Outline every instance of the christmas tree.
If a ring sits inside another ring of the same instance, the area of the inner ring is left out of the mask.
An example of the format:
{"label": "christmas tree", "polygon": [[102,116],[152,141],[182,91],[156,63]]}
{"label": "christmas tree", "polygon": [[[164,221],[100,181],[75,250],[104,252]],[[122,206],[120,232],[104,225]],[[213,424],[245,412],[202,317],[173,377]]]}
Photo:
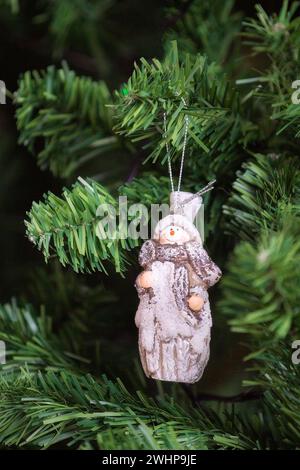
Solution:
{"label": "christmas tree", "polygon": [[[300,10],[297,2],[284,1],[270,9],[231,0],[160,2],[77,0],[30,2],[26,6],[16,0],[1,1],[1,79],[6,85],[6,104],[0,105],[1,137],[0,159],[1,181],[0,203],[2,218],[1,243],[3,252],[0,317],[0,343],[4,349],[0,375],[0,442],[2,448],[153,449],[298,449],[300,438],[300,367],[296,349],[300,346],[300,194],[300,69]],[[141,240],[117,236],[102,240],[95,235],[99,219],[96,208],[101,204],[118,205],[119,196],[126,196],[129,204],[151,204],[168,202],[170,190],[166,145],[174,168],[178,169],[184,138],[184,116],[189,116],[183,189],[194,193],[215,178],[215,189],[205,195],[205,246],[224,273],[221,282],[211,290],[213,322],[211,359],[201,382],[189,385],[152,381],[144,376],[139,360],[134,316],[138,301],[134,283],[139,270],[137,259]],[[169,119],[164,133],[164,111]]]}

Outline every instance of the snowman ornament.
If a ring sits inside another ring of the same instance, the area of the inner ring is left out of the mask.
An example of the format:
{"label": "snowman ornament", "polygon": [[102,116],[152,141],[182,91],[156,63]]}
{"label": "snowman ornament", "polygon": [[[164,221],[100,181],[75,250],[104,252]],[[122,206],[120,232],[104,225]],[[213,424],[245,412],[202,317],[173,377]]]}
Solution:
{"label": "snowman ornament", "polygon": [[199,232],[193,222],[202,204],[202,199],[198,194],[176,191],[171,193],[170,202],[170,214],[158,222],[152,239],[144,242],[139,255],[139,262],[143,270],[137,277],[136,286],[140,301],[136,315],[135,322],[139,332],[139,349],[142,365],[147,377],[160,380],[187,383],[194,383],[201,378],[209,358],[210,334],[212,323],[209,300],[207,290],[221,278],[221,271],[209,257],[203,246]]}

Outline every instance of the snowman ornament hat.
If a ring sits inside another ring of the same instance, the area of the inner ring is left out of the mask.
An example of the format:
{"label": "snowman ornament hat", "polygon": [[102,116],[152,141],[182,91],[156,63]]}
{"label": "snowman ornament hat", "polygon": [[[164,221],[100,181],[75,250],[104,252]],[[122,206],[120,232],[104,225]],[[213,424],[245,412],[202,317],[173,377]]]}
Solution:
{"label": "snowman ornament hat", "polygon": [[[182,228],[189,236],[190,240],[196,241],[202,245],[202,241],[199,232],[193,223],[202,205],[202,197],[188,192],[183,192],[173,191],[170,196],[170,214],[159,221],[155,228],[153,239],[157,241],[161,238],[162,233],[169,228],[171,231],[173,226]],[[172,242],[172,234],[169,241]],[[175,232],[173,237],[176,237]]]}

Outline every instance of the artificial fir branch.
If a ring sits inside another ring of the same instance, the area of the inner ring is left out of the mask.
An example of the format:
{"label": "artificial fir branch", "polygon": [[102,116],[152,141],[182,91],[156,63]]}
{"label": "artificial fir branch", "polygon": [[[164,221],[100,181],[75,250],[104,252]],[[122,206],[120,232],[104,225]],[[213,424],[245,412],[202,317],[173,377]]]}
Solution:
{"label": "artificial fir branch", "polygon": [[[177,12],[177,20],[172,29],[167,35],[167,38],[177,39],[181,50],[190,52],[195,54],[199,52],[206,54],[210,61],[214,62],[224,69],[232,73],[237,66],[236,60],[240,45],[239,32],[242,26],[241,22],[242,14],[238,11],[234,11],[235,4],[235,0],[230,0],[225,2],[221,0],[213,0],[209,2],[205,2],[201,0],[193,0],[195,1],[185,3],[185,10],[183,15],[179,9]],[[170,8],[171,19],[175,17],[176,7]]]}
{"label": "artificial fir branch", "polygon": [[113,263],[117,272],[122,272],[126,264],[126,252],[137,246],[138,241],[130,238],[121,239],[117,228],[111,228],[110,238],[107,233],[105,239],[96,231],[102,218],[96,214],[100,205],[105,204],[117,209],[117,201],[97,182],[81,180],[73,185],[71,190],[64,189],[63,197],[59,198],[51,193],[45,196],[45,202],[34,203],[31,210],[28,214],[29,220],[26,220],[27,234],[30,239],[43,253],[46,260],[50,258],[51,252],[55,253],[60,261],[64,266],[69,265],[77,272],[89,272],[97,270],[106,272],[105,262]]}
{"label": "artificial fir branch", "polygon": [[[106,447],[105,437],[110,432],[122,431],[123,436],[118,435],[120,445],[127,443],[130,437],[135,442],[141,439],[146,430],[149,434],[149,440],[142,439],[142,448],[174,448],[171,441],[179,443],[182,449],[217,448],[250,449],[258,447],[255,442],[244,435],[242,430],[245,424],[242,417],[236,420],[236,427],[227,432],[233,423],[231,411],[218,414],[211,409],[182,407],[167,397],[160,403],[139,392],[131,394],[120,381],[115,383],[104,377],[97,381],[92,376],[73,374],[69,371],[38,373],[33,373],[25,370],[10,379],[6,378],[0,380],[1,399],[0,404],[1,415],[0,419],[1,439],[4,444],[34,445],[40,447],[48,447],[64,441],[70,446],[75,447],[89,442],[93,445],[100,443],[102,449]],[[20,437],[16,426],[22,422],[24,431]],[[3,428],[9,422],[15,425]],[[149,445],[150,437],[154,439]],[[167,434],[163,437],[162,431]]]}
{"label": "artificial fir branch", "polygon": [[228,232],[236,234],[240,238],[250,240],[254,240],[256,236],[263,228],[267,227],[274,230],[282,225],[282,220],[288,210],[296,209],[300,201],[299,185],[300,177],[300,170],[298,158],[272,153],[266,155],[260,154],[254,154],[251,159],[242,165],[242,169],[237,173],[237,177],[233,184],[233,190],[227,202],[223,206],[223,211],[226,216],[226,228]]}
{"label": "artificial fir branch", "polygon": [[[71,447],[87,446],[109,448],[118,440],[117,448],[172,448],[192,449],[209,448],[236,449],[287,448],[298,440],[297,423],[297,399],[290,404],[286,398],[286,409],[287,417],[296,405],[295,426],[291,426],[288,439],[281,439],[286,434],[282,424],[277,428],[281,405],[288,383],[291,391],[294,386],[297,397],[297,369],[292,366],[287,367],[289,357],[284,353],[279,364],[274,362],[274,357],[266,355],[259,370],[261,379],[257,379],[256,385],[265,385],[265,376],[269,390],[255,413],[241,405],[233,410],[231,405],[227,405],[216,412],[212,406],[193,407],[186,403],[182,406],[165,396],[162,401],[156,401],[139,392],[131,394],[120,381],[112,382],[103,376],[99,381],[88,375],[84,375],[65,370],[58,372],[50,371],[41,373],[22,370],[11,376],[2,376],[0,380],[1,397],[0,402],[0,417],[1,441],[7,445],[34,445],[40,447],[48,447],[64,441]],[[21,436],[17,430],[22,421],[23,432]],[[273,421],[270,411],[277,406]],[[275,392],[271,385],[275,381],[278,385]],[[275,406],[274,396],[278,402]],[[145,431],[149,435],[145,439]]]}
{"label": "artificial fir branch", "polygon": [[290,338],[285,341],[280,341],[279,343],[259,352],[256,356],[256,364],[252,367],[256,377],[245,381],[245,385],[259,387],[264,391],[264,404],[271,427],[274,436],[280,443],[282,448],[299,448],[300,424],[299,399],[300,399],[299,386],[299,364],[293,364],[291,355],[293,351],[291,347],[292,342]]}
{"label": "artificial fir branch", "polygon": [[267,105],[266,110],[274,121],[277,134],[285,134],[287,138],[289,135],[298,136],[299,128],[299,106],[292,104],[291,98],[293,92],[292,83],[298,78],[297,73],[299,70],[299,54],[300,36],[299,19],[297,15],[299,14],[299,3],[283,0],[281,9],[278,14],[268,15],[261,5],[256,6],[257,14],[257,18],[252,18],[244,22],[245,30],[243,34],[245,40],[245,44],[251,46],[253,52],[267,55],[270,65],[261,72],[262,84],[259,92],[257,93],[261,101]]}
{"label": "artificial fir branch", "polygon": [[6,6],[10,6],[12,13],[17,14],[19,10],[19,0],[1,0],[1,2],[0,3],[5,5]]}
{"label": "artificial fir branch", "polygon": [[[56,176],[67,177],[73,174],[77,168],[90,159],[100,157],[103,153],[117,149],[120,145],[118,138],[112,134],[112,113],[106,105],[111,103],[111,98],[109,90],[104,82],[95,82],[86,77],[79,77],[64,64],[60,70],[52,66],[45,71],[39,72],[26,72],[20,80],[18,90],[15,96],[17,125],[20,133],[19,141],[27,146],[31,152],[38,154],[38,164],[43,169],[49,168]],[[42,139],[42,150],[36,143]]]}
{"label": "artificial fir branch", "polygon": [[[150,150],[149,159],[155,161],[159,159],[163,163],[166,159],[165,145],[169,142],[171,158],[176,158],[180,152],[183,144],[184,116],[188,115],[190,119],[187,142],[191,160],[205,154],[209,154],[210,163],[214,169],[214,160],[220,152],[224,153],[237,146],[243,135],[242,119],[240,115],[239,98],[237,91],[218,71],[215,64],[209,64],[206,58],[200,55],[193,56],[186,54],[182,60],[178,58],[177,42],[173,42],[167,55],[163,61],[153,60],[151,64],[142,58],[140,65],[136,64],[134,72],[123,89],[117,93],[117,100],[115,106],[116,132],[129,138],[135,142],[142,142],[145,148]],[[165,110],[167,117],[167,133],[163,136],[163,114]]]}
{"label": "artificial fir branch", "polygon": [[[20,306],[14,300],[12,303],[0,306],[0,340],[5,342],[7,349],[7,365],[4,365],[1,372],[3,376],[12,372],[15,368],[19,368],[21,363],[25,363],[32,369],[36,368],[49,367],[59,368],[63,367],[75,370],[76,359],[85,363],[89,361],[69,351],[62,351],[62,345],[58,337],[53,333],[53,323],[51,317],[45,315],[44,309],[41,309],[40,316],[36,315],[34,311],[30,305]],[[68,347],[71,345],[66,342],[64,346]]]}
{"label": "artificial fir branch", "polygon": [[[292,222],[290,217],[285,217],[283,228],[276,232],[265,230],[255,244],[248,242],[241,242],[235,249],[228,267],[228,273],[223,282],[223,297],[220,303],[223,313],[230,316],[230,323],[234,331],[245,333],[250,333],[252,338],[261,337],[266,345],[270,342],[286,337],[292,329],[295,334],[300,332],[299,315],[299,292],[300,272],[299,268],[300,256],[299,229],[299,218]],[[265,336],[268,330],[269,335]]]}
{"label": "artificial fir branch", "polygon": [[[36,317],[28,307],[22,309],[13,303],[0,308],[0,320],[7,331],[6,338],[15,355],[14,366],[2,366],[0,378],[0,431],[1,443],[7,445],[34,446],[46,448],[62,442],[72,447],[113,448],[118,439],[117,448],[190,449],[212,448],[233,449],[256,449],[270,447],[288,447],[297,437],[296,427],[292,427],[287,441],[281,441],[285,431],[283,426],[273,433],[275,424],[270,417],[270,411],[274,405],[272,383],[280,384],[275,393],[278,407],[286,393],[287,387],[292,391],[297,384],[297,368],[288,365],[290,358],[285,345],[281,344],[282,350],[280,364],[274,362],[274,356],[261,354],[261,364],[257,366],[258,376],[255,382],[248,382],[251,386],[255,385],[267,390],[266,397],[254,404],[256,413],[246,403],[239,405],[207,405],[202,401],[201,405],[186,401],[185,397],[176,401],[166,395],[155,401],[141,392],[131,393],[120,380],[114,382],[103,376],[98,379],[80,372],[75,362],[70,363],[62,349],[64,345],[51,331],[49,320],[45,322],[46,317]],[[33,356],[33,362],[27,358],[27,367],[23,368],[24,354]],[[287,413],[298,403],[294,399],[287,407]],[[58,357],[65,358],[61,364],[56,363]],[[39,342],[43,343],[43,348],[36,347]],[[277,408],[275,420],[280,419]],[[265,379],[269,384],[263,387]],[[38,366],[46,367],[37,371]],[[20,425],[24,431],[20,434]]]}
{"label": "artificial fir branch", "polygon": [[126,196],[129,204],[133,204],[139,202],[146,205],[150,210],[151,204],[155,204],[159,203],[161,204],[169,202],[169,191],[170,193],[169,185],[169,181],[168,177],[164,176],[157,176],[152,173],[143,173],[140,178],[135,178],[130,182],[120,187],[119,191],[121,195]]}

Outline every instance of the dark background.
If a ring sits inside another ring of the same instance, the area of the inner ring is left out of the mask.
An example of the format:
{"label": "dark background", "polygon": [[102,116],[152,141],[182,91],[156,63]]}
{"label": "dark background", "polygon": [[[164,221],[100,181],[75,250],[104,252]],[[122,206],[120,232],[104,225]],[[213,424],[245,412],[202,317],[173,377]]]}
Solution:
{"label": "dark background", "polygon": [[[51,64],[59,65],[63,59],[78,73],[106,80],[111,89],[118,88],[131,74],[133,62],[141,57],[161,57],[163,53],[163,41],[166,33],[173,25],[177,18],[166,14],[165,6],[171,6],[174,2],[151,0],[114,1],[96,25],[94,34],[100,38],[101,50],[93,51],[93,38],[88,39],[81,34],[85,24],[81,24],[64,46],[51,30],[51,15],[49,11],[49,1],[20,1],[20,13],[12,14],[9,6],[5,6],[5,2],[0,2],[0,79],[5,81],[8,91],[13,92],[17,89],[19,76],[26,70],[41,69]],[[0,240],[1,254],[0,299],[1,303],[9,301],[13,295],[37,305],[45,299],[37,287],[37,278],[45,277],[47,290],[47,278],[52,275],[53,269],[52,263],[46,266],[41,256],[25,237],[24,219],[34,200],[40,200],[45,192],[49,190],[59,193],[64,182],[54,179],[48,171],[41,172],[38,168],[34,157],[23,147],[18,145],[18,135],[14,115],[15,109],[9,97],[6,105],[0,105],[0,219],[1,223]],[[137,303],[136,294],[129,295],[123,289],[122,279],[113,276],[105,279],[99,274],[80,277],[92,288],[102,282],[108,287],[113,286],[122,302],[125,328],[119,329],[117,325],[119,316],[113,320],[115,333],[110,338],[119,342],[121,351],[128,344],[133,344],[136,348],[136,333],[133,321],[133,316]],[[202,387],[209,389],[214,376],[214,391],[218,390],[218,381],[222,386],[222,391],[231,393],[239,389],[241,365],[241,348],[235,338],[235,345],[224,360],[216,375],[215,369],[210,367]],[[238,1],[235,8],[243,11],[245,16],[253,15],[255,2],[249,1]],[[56,309],[55,300],[58,294],[49,279],[49,287],[48,291],[50,308]],[[261,1],[262,6],[268,11],[278,10],[282,2],[268,1]],[[217,337],[222,337],[223,346],[228,352],[228,342],[232,341],[229,333],[224,340],[222,329],[224,325],[218,325]],[[100,68],[94,59],[94,53],[102,54],[102,64]],[[223,377],[230,365],[230,373],[227,382]],[[184,1],[181,7],[183,12],[186,6]],[[34,273],[44,273],[40,277]]]}

